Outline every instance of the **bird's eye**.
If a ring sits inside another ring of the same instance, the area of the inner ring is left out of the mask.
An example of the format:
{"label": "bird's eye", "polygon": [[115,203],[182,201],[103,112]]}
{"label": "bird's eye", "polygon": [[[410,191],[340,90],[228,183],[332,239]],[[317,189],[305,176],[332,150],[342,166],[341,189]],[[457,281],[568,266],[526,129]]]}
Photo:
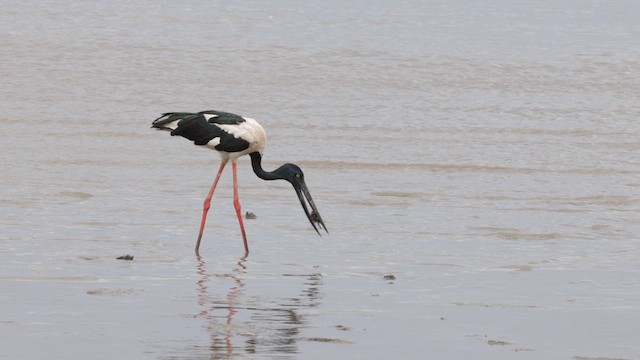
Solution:
{"label": "bird's eye", "polygon": [[295,176],[298,180],[299,179],[303,176],[299,173],[296,173]]}

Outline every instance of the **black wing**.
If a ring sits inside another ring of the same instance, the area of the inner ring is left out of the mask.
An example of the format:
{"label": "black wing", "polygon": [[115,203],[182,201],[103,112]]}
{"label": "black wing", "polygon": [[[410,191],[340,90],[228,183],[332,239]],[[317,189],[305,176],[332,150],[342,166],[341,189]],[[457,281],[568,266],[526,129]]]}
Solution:
{"label": "black wing", "polygon": [[246,121],[243,117],[235,114],[212,110],[208,110],[197,113],[178,112],[166,113],[152,123],[152,127],[165,130],[170,130],[172,136],[178,135],[193,141],[195,145],[206,145],[213,139],[218,138],[220,142],[215,147],[216,150],[228,152],[237,152],[245,150],[249,147],[249,142],[241,138],[237,138],[217,125],[238,125]]}

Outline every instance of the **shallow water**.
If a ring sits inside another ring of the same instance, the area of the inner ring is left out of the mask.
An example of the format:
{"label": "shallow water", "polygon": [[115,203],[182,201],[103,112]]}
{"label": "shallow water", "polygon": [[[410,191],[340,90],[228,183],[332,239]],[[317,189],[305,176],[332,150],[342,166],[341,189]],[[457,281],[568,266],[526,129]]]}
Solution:
{"label": "shallow water", "polygon": [[[509,2],[388,2],[303,4],[283,1],[268,5],[258,2],[214,3],[196,0],[185,2],[5,2],[0,16],[1,196],[0,201],[0,337],[3,341],[1,358],[120,358],[124,359],[237,358],[324,359],[328,358],[567,359],[640,359],[640,264],[640,186],[640,114],[639,5],[632,2],[571,1],[516,4]],[[218,155],[148,128],[151,121],[164,111],[219,109],[257,118],[268,132],[265,168],[272,169],[289,160],[300,165],[330,234],[321,238],[311,229],[289,184],[262,181],[252,174],[247,158],[239,161],[240,197],[244,209],[258,216],[245,222],[252,254],[245,260],[232,202],[231,176],[226,172],[214,199],[199,258],[192,254],[203,200],[217,169]],[[115,260],[126,253],[134,256],[133,261]]]}

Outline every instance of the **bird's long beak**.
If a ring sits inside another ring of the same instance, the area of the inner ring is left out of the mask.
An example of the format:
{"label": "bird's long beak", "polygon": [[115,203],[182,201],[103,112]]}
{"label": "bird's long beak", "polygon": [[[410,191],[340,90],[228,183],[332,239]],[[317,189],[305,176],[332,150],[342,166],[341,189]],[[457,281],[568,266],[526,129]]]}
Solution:
{"label": "bird's long beak", "polygon": [[[294,187],[306,215],[316,232],[320,235],[319,227],[323,228],[328,234],[328,231],[311,196],[311,195],[306,185],[303,181],[299,181]],[[310,213],[306,203],[307,201],[313,212]]]}

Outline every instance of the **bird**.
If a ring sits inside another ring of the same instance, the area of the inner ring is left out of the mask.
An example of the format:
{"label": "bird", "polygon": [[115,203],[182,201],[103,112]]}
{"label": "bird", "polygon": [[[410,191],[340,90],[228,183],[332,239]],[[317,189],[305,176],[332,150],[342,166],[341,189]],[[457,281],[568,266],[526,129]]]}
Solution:
{"label": "bird", "polygon": [[291,163],[287,163],[272,171],[265,171],[262,167],[262,159],[266,144],[266,134],[263,128],[255,119],[217,110],[206,110],[195,113],[191,112],[166,112],[152,122],[152,128],[169,131],[172,136],[180,136],[192,141],[196,145],[217,151],[221,157],[221,162],[216,176],[205,199],[203,209],[199,232],[194,252],[199,256],[199,249],[205,226],[207,215],[214,192],[226,164],[231,160],[233,175],[234,206],[241,231],[246,257],[249,253],[247,239],[241,212],[241,207],[238,194],[237,167],[237,159],[245,155],[249,155],[254,173],[263,180],[285,180],[292,185],[306,215],[316,232],[321,235],[320,228],[328,234],[327,228],[313,200],[305,182],[304,174],[300,167]]}

